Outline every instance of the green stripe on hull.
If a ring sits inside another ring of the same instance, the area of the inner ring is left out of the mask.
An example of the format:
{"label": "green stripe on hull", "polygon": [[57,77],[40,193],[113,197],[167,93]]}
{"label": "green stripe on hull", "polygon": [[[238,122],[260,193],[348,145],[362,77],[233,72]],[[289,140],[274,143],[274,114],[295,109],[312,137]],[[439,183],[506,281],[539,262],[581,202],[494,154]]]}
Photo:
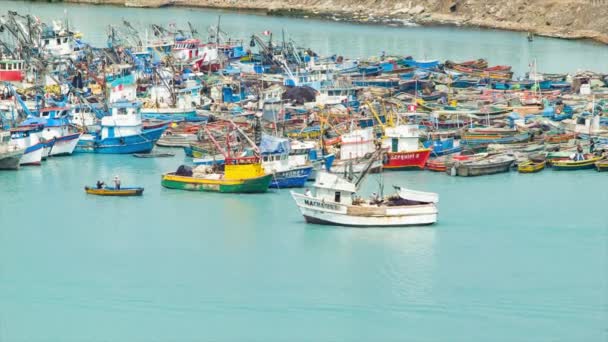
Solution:
{"label": "green stripe on hull", "polygon": [[587,169],[591,169],[595,167],[596,166],[592,163],[585,165],[569,166],[565,166],[553,165],[553,169],[557,170],[558,171],[580,170]]}
{"label": "green stripe on hull", "polygon": [[262,193],[268,190],[273,175],[267,175],[262,177],[246,180],[238,184],[206,184],[194,183],[180,182],[172,180],[168,180],[162,179],[161,185],[167,188],[192,191],[205,191],[225,193]]}

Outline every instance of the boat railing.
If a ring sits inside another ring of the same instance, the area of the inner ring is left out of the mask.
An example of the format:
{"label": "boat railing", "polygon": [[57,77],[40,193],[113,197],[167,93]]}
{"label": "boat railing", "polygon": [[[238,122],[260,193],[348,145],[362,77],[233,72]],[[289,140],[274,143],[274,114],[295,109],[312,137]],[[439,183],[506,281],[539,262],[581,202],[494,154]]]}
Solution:
{"label": "boat railing", "polygon": [[225,159],[225,164],[228,165],[240,165],[255,164],[260,162],[260,158],[257,156],[253,156],[249,157],[228,158]]}

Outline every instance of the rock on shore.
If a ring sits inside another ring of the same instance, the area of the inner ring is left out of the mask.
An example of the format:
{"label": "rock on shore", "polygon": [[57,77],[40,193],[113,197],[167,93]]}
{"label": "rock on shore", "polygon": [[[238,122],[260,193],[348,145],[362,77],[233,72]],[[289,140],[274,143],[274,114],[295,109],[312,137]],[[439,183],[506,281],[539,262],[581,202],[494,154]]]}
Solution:
{"label": "rock on shore", "polygon": [[410,24],[471,26],[530,32],[540,35],[573,39],[589,39],[608,44],[608,0],[423,0],[288,0],[65,0],[69,2],[104,4],[115,4],[142,7],[157,7],[169,5],[250,10],[262,11],[270,15],[325,18],[330,20],[369,23],[380,23],[392,25],[406,25]]}

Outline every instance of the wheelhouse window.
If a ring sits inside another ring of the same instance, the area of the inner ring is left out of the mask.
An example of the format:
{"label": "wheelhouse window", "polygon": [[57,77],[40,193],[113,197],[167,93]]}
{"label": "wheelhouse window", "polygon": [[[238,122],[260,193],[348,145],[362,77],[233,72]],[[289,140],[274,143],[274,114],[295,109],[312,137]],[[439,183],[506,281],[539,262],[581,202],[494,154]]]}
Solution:
{"label": "wheelhouse window", "polygon": [[120,115],[127,115],[128,113],[128,112],[127,108],[117,108],[117,114]]}
{"label": "wheelhouse window", "polygon": [[340,203],[341,199],[341,192],[335,192],[334,201],[335,202]]}

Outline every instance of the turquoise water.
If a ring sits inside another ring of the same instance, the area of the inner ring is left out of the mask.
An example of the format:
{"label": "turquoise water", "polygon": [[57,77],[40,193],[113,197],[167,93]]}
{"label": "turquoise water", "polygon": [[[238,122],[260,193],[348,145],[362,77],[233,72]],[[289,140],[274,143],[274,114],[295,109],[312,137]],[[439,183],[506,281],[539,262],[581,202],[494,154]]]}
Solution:
{"label": "turquoise water", "polygon": [[589,69],[601,72],[608,72],[608,48],[604,45],[582,41],[567,41],[558,39],[537,37],[531,45],[527,40],[525,33],[508,32],[482,29],[460,29],[452,27],[422,27],[406,28],[338,23],[325,21],[273,17],[225,11],[182,8],[142,9],[101,6],[3,1],[3,10],[11,9],[40,16],[43,20],[61,19],[66,12],[70,22],[85,34],[85,39],[99,46],[106,46],[107,24],[120,24],[124,18],[140,28],[152,23],[175,23],[185,28],[189,20],[204,35],[208,26],[217,24],[217,15],[221,15],[222,28],[236,38],[244,38],[247,45],[252,33],[260,33],[266,30],[274,32],[276,40],[280,38],[282,28],[302,46],[311,47],[323,55],[340,54],[352,57],[379,56],[383,50],[389,54],[410,55],[420,59],[429,58],[467,60],[485,57],[492,64],[512,64],[517,75],[522,75],[529,70],[528,65],[536,58],[539,72],[572,72]]}
{"label": "turquoise water", "polygon": [[[454,178],[432,172],[386,172],[386,187],[395,184],[441,193],[439,224],[422,228],[388,229],[331,228],[304,224],[286,189],[261,195],[236,196],[178,191],[160,188],[160,173],[177,168],[184,158],[139,159],[128,156],[77,155],[49,160],[41,167],[29,167],[16,172],[0,172],[0,341],[403,341],[604,341],[607,337],[608,284],[608,229],[605,213],[607,175],[593,171],[563,172],[548,170],[530,176],[514,173],[476,178]],[[109,181],[116,173],[122,176],[124,185],[142,185],[146,190],[142,198],[104,198],[86,195],[82,187],[102,178]],[[370,178],[364,188],[368,194],[377,184],[376,178]]]}
{"label": "turquoise water", "polygon": [[[45,161],[44,166],[0,173],[0,342],[27,341],[491,341],[605,341],[608,337],[608,230],[605,216],[607,175],[593,171],[559,172],[548,170],[530,176],[513,173],[477,178],[454,178],[430,172],[385,173],[387,189],[393,184],[441,193],[439,224],[422,228],[392,229],[359,229],[306,226],[286,190],[247,196],[181,192],[160,187],[160,175],[184,163],[183,155],[166,159],[139,159],[128,156],[77,155]],[[442,58],[467,59],[486,56],[494,63],[512,63],[522,71],[534,55],[543,71],[567,71],[585,68],[608,71],[608,48],[595,44],[539,38],[529,45],[521,33],[445,28],[394,28],[309,21],[224,12],[183,9],[143,10],[75,5],[70,6],[8,2],[8,8],[35,12],[46,18],[61,16],[66,7],[73,23],[100,45],[105,24],[127,18],[134,22],[192,20],[202,27],[221,13],[225,29],[238,35],[269,29],[278,32],[283,26],[299,41],[324,53],[343,51],[346,55],[359,56],[387,51]],[[83,187],[100,179],[109,180],[118,173],[125,184],[146,187],[142,198],[103,198],[85,195]],[[372,192],[378,181],[370,177],[363,192]]]}

